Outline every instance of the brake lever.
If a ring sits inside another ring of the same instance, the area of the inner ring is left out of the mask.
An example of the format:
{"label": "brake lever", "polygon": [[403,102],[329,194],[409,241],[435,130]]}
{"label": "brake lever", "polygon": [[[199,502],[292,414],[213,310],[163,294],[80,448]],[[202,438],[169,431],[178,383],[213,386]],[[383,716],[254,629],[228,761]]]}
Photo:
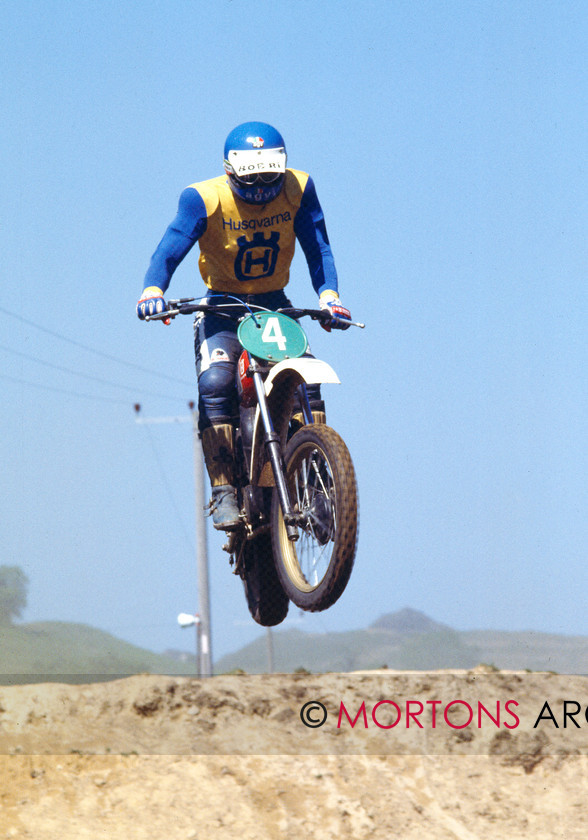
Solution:
{"label": "brake lever", "polygon": [[323,322],[328,326],[330,324],[334,321],[340,321],[346,325],[344,326],[354,326],[363,329],[365,328],[365,323],[359,322],[354,322],[344,318],[340,318],[336,315],[332,315],[329,319],[325,318],[316,317],[316,320]]}
{"label": "brake lever", "polygon": [[147,315],[144,319],[146,321],[157,321],[169,319],[173,319],[180,313],[180,309],[169,309],[165,311],[151,316]]}
{"label": "brake lever", "polygon": [[194,297],[185,297],[187,298],[173,299],[169,299],[167,303],[173,308],[176,308],[178,305],[195,301],[198,298]]}

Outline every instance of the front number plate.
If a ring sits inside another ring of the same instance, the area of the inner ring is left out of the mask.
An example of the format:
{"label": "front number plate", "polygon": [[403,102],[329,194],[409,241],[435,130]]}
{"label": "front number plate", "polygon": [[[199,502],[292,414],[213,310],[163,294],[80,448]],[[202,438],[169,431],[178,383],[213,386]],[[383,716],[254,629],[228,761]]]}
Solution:
{"label": "front number plate", "polygon": [[260,312],[245,318],[240,324],[237,335],[242,346],[254,356],[272,362],[277,362],[290,358],[296,358],[301,356],[306,352],[308,344],[305,332],[296,321],[281,313],[269,312]]}

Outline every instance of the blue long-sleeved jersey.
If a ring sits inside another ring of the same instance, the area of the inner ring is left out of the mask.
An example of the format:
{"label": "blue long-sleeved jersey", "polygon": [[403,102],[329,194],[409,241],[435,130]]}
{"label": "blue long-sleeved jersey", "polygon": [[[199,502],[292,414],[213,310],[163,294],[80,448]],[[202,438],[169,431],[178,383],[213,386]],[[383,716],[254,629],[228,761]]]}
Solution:
{"label": "blue long-sleeved jersey", "polygon": [[323,214],[312,179],[305,173],[289,169],[285,173],[284,187],[275,199],[264,205],[250,204],[235,198],[224,175],[189,186],[181,193],[177,215],[166,231],[153,256],[145,278],[144,287],[156,287],[165,292],[177,267],[198,240],[200,248],[199,267],[205,284],[213,291],[242,294],[254,294],[283,289],[287,283],[296,240],[300,243],[306,258],[313,286],[319,295],[326,290],[337,292],[337,276]]}

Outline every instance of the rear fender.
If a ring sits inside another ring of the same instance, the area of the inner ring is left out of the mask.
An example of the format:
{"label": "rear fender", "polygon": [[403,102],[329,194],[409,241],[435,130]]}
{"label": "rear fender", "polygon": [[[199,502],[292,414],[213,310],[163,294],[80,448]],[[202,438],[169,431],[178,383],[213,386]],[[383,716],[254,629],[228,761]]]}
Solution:
{"label": "rear fender", "polygon": [[[283,447],[285,446],[294,399],[298,386],[302,384],[321,384],[326,383],[341,384],[338,376],[329,364],[319,359],[302,357],[285,360],[273,366],[264,383],[269,412],[276,432],[279,436]],[[264,442],[264,429],[258,405],[255,414],[250,480],[252,485],[272,486],[274,482],[271,467],[266,457]]]}

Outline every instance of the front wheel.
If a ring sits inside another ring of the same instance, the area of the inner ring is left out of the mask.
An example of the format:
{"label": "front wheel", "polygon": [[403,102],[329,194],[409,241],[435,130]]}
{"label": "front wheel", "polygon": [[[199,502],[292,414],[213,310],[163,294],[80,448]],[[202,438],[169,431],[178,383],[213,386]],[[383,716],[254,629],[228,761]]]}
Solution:
{"label": "front wheel", "polygon": [[358,529],[358,504],[355,474],[350,454],[342,438],[329,426],[318,424],[301,427],[288,442],[284,455],[285,475],[292,504],[299,515],[298,540],[292,542],[288,537],[277,492],[274,491],[272,503],[272,543],[277,572],[283,589],[294,604],[304,610],[317,611],[325,610],[337,601],[348,583],[355,557]]}
{"label": "front wheel", "polygon": [[277,575],[272,553],[271,539],[269,534],[264,533],[245,543],[243,552],[244,568],[243,583],[248,607],[252,617],[260,625],[268,627],[279,625],[286,617],[289,606],[289,600],[281,586]]}

